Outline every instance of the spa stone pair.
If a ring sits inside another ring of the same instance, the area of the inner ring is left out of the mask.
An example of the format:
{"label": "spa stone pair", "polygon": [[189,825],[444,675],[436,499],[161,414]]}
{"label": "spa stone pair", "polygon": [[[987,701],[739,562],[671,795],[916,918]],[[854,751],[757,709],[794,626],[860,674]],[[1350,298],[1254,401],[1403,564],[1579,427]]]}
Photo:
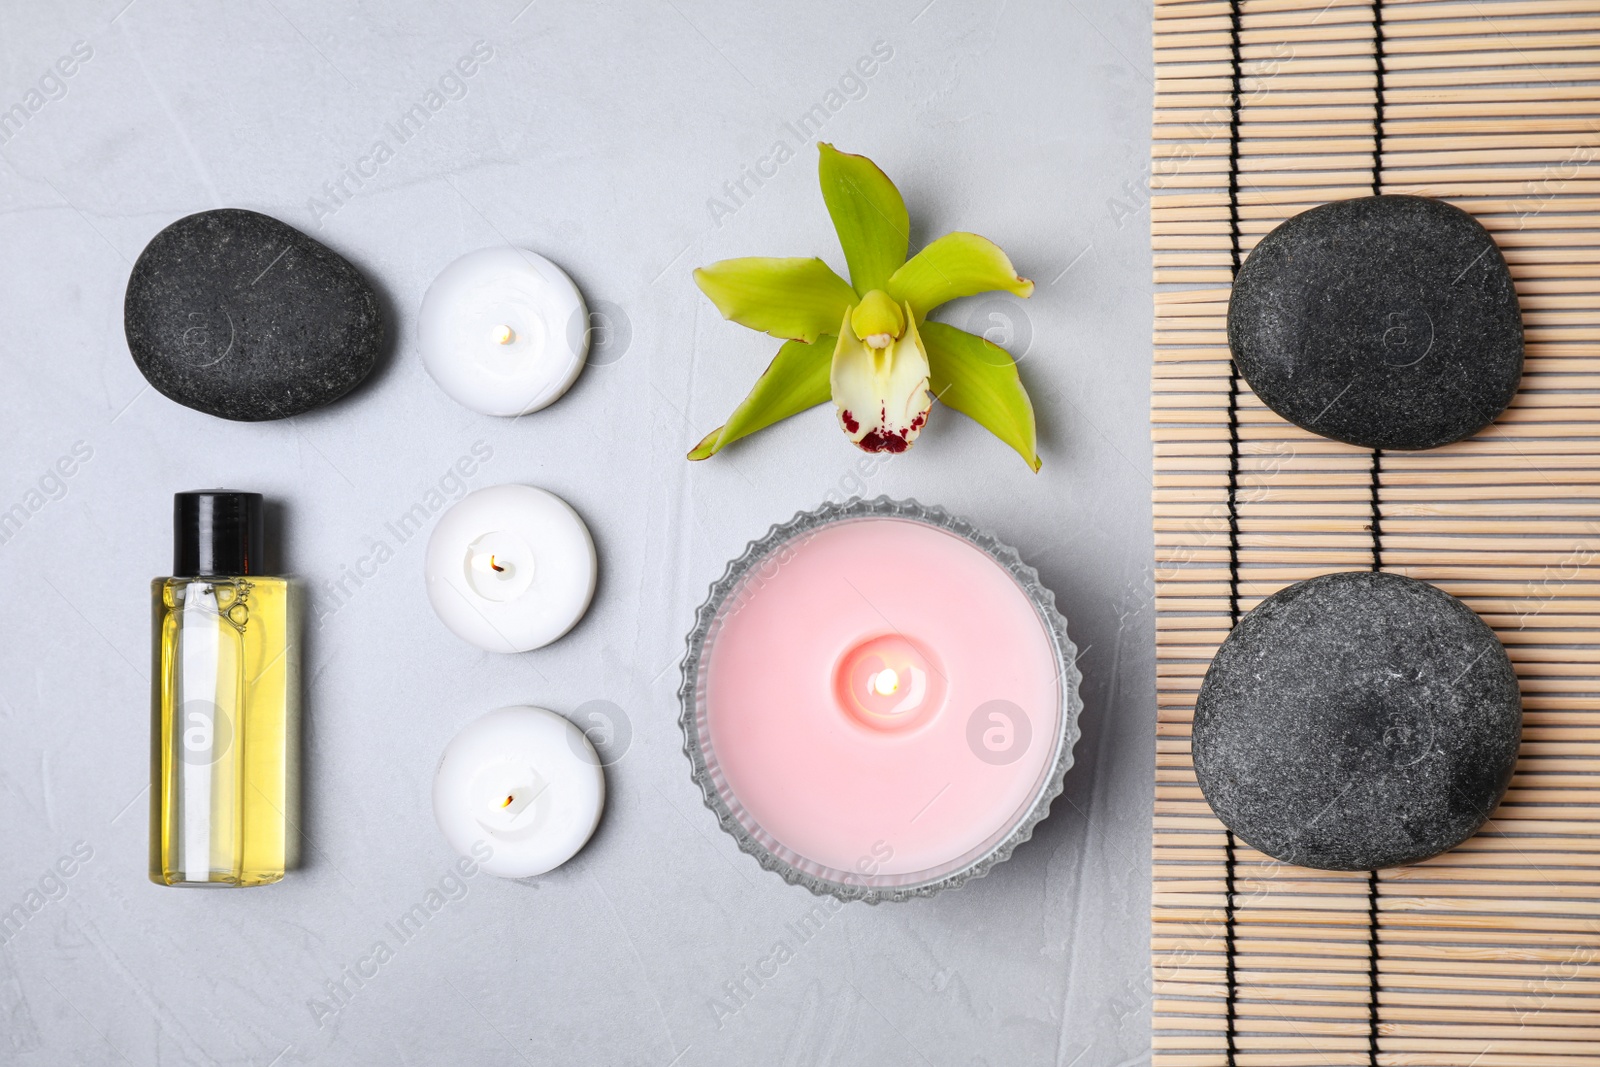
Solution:
{"label": "spa stone pair", "polygon": [[[1191,752],[1199,786],[1220,820],[1247,844],[1285,863],[1330,870],[1365,870],[1413,863],[1457,846],[1483,825],[1509,785],[1522,729],[1519,688],[1509,657],[1490,628],[1462,602],[1425,582],[1381,571],[1375,530],[1373,570],[1330,574],[1289,586],[1243,616],[1215,656],[1196,700]],[[1518,386],[1524,361],[1521,319],[1512,277],[1490,234],[1468,214],[1439,200],[1387,195],[1331,203],[1291,218],[1261,240],[1238,273],[1229,308],[1227,337],[1239,372],[1268,407],[1311,433],[1373,449],[1422,450],[1461,440],[1483,429],[1508,406]]]}

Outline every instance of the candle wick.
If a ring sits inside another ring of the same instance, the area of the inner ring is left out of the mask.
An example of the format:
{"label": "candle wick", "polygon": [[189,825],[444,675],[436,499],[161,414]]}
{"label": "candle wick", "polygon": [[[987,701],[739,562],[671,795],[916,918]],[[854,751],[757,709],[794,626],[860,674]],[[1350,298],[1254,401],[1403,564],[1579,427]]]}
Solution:
{"label": "candle wick", "polygon": [[492,553],[489,559],[490,567],[497,572],[502,572],[506,569],[496,562],[496,558]]}
{"label": "candle wick", "polygon": [[507,795],[507,796],[502,804],[502,807],[508,807],[513,803],[514,799],[514,795]]}

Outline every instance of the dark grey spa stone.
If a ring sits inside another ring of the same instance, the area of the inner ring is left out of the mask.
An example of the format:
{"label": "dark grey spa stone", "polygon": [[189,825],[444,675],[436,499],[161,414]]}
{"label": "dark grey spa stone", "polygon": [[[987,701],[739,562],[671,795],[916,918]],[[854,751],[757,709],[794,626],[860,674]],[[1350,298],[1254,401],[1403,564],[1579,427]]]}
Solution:
{"label": "dark grey spa stone", "polygon": [[228,420],[259,421],[293,416],[335,401],[364,380],[375,366],[383,334],[377,295],[352,265],[324,245],[276,219],[248,210],[221,209],[192,214],[169,225],[151,240],[134,265],[125,296],[125,334],[136,365],[154,388],[178,403]]}
{"label": "dark grey spa stone", "polygon": [[1323,576],[1285,588],[1244,616],[1218,652],[1203,682],[1194,713],[1191,755],[1199,785],[1219,819],[1250,846],[1287,863],[1330,870],[1361,870],[1412,863],[1447,850],[1469,837],[1484,823],[1509,784],[1522,730],[1519,688],[1509,657],[1492,630],[1465,605],[1432,585],[1390,573],[1348,572]]}
{"label": "dark grey spa stone", "polygon": [[1329,203],[1292,217],[1259,241],[1238,273],[1228,312],[1228,339],[1239,371],[1265,405],[1312,433],[1370,448],[1413,450],[1440,446],[1472,435],[1497,418],[1516,393],[1523,367],[1523,332],[1515,288],[1505,260],[1488,232],[1469,214],[1443,201],[1415,196],[1384,195]]}

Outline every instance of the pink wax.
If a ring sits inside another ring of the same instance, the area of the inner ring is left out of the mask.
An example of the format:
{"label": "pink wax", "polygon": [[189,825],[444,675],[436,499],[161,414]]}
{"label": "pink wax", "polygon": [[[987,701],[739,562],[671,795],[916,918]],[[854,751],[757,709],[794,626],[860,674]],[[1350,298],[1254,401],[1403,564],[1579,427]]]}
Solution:
{"label": "pink wax", "polygon": [[797,537],[752,571],[725,604],[720,631],[714,631],[705,676],[707,746],[737,803],[731,806],[749,831],[763,832],[810,861],[857,877],[910,875],[942,867],[998,840],[1030,812],[1054,756],[1061,715],[1059,670],[1052,640],[1030,599],[1008,571],[973,543],[937,527],[901,518],[867,517],[835,523]]}

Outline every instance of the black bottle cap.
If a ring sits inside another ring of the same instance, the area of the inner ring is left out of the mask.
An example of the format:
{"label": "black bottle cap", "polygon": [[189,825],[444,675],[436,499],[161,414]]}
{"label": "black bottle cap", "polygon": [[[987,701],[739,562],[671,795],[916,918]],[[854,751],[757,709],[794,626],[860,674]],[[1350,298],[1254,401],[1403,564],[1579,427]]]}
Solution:
{"label": "black bottle cap", "polygon": [[262,552],[264,544],[261,494],[255,493],[213,490],[176,493],[174,499],[174,577],[235,576],[261,573],[263,567]]}

